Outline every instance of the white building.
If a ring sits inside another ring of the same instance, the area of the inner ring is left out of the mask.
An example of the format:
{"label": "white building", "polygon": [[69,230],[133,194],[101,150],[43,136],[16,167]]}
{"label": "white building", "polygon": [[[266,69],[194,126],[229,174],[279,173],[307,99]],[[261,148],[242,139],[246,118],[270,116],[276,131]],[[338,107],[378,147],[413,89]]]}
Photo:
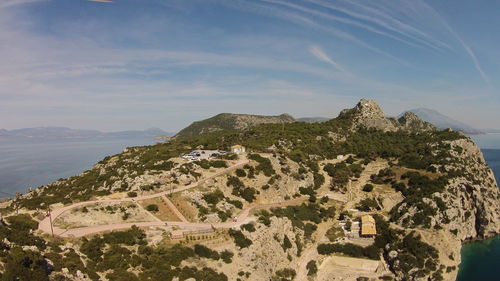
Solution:
{"label": "white building", "polygon": [[231,146],[231,152],[236,154],[240,154],[245,152],[245,147],[240,145],[235,145]]}

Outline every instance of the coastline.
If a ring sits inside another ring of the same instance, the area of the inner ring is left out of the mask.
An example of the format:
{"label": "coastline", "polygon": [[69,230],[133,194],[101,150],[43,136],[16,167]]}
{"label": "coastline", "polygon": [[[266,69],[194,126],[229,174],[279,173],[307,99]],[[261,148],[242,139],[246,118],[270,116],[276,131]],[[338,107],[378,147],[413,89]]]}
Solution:
{"label": "coastline", "polygon": [[461,255],[461,261],[456,281],[481,281],[492,280],[491,277],[497,275],[498,267],[496,262],[500,256],[500,233],[495,236],[484,240],[469,241],[462,244]]}

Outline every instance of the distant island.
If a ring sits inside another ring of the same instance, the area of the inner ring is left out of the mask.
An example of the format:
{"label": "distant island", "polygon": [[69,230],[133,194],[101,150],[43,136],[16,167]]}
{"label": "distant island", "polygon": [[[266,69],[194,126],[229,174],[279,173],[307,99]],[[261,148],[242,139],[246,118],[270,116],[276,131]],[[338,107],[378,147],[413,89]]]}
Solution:
{"label": "distant island", "polygon": [[64,127],[50,127],[45,127],[25,128],[10,130],[0,129],[0,138],[5,137],[9,137],[13,138],[17,137],[24,138],[57,139],[79,139],[102,138],[122,138],[145,137],[151,137],[164,139],[174,134],[166,132],[158,128],[152,128],[144,130],[135,130],[111,132],[104,132],[96,130],[83,130]]}

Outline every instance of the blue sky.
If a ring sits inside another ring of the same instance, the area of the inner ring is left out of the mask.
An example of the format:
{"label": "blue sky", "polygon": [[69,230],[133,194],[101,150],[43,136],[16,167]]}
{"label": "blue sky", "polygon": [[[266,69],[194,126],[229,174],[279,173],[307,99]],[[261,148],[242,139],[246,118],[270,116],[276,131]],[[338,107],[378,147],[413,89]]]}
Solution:
{"label": "blue sky", "polygon": [[418,107],[428,107],[480,128],[499,128],[500,112],[500,1],[438,0],[432,1],[410,0],[289,0],[114,0],[112,4],[80,0],[0,0],[0,128],[52,126],[107,130],[142,129],[155,126],[169,131],[176,131],[192,122],[222,112],[261,114],[289,113],[296,117],[311,116],[335,117],[341,109],[351,107],[362,97],[376,99],[388,115],[396,115],[405,110]]}

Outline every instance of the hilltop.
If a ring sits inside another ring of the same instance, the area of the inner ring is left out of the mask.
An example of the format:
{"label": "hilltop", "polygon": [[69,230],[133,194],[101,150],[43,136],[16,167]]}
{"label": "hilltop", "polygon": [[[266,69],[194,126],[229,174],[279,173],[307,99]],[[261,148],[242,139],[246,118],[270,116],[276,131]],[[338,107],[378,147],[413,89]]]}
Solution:
{"label": "hilltop", "polygon": [[276,123],[280,124],[294,122],[295,120],[293,117],[287,114],[282,114],[278,116],[270,116],[227,113],[222,113],[207,119],[194,122],[192,124],[178,132],[174,137],[191,137],[203,134],[218,132],[231,132],[238,131],[250,128],[260,124]]}
{"label": "hilltop", "polygon": [[[375,101],[362,99],[355,107],[342,111],[338,117],[321,123],[290,122],[258,124],[185,136],[151,146],[129,148],[119,154],[107,157],[84,173],[36,189],[5,204],[0,235],[2,259],[0,265],[5,276],[37,276],[37,280],[123,280],[318,280],[455,280],[460,262],[461,243],[473,239],[484,239],[500,233],[500,214],[498,186],[479,149],[470,138],[451,130],[439,130],[410,112],[398,119],[388,118]],[[247,153],[212,155],[217,149],[226,150],[236,144],[245,145]],[[181,156],[194,150],[201,156],[195,160],[185,160]],[[362,217],[372,224],[371,232],[363,233]],[[49,205],[52,211],[50,218],[45,215]]]}

